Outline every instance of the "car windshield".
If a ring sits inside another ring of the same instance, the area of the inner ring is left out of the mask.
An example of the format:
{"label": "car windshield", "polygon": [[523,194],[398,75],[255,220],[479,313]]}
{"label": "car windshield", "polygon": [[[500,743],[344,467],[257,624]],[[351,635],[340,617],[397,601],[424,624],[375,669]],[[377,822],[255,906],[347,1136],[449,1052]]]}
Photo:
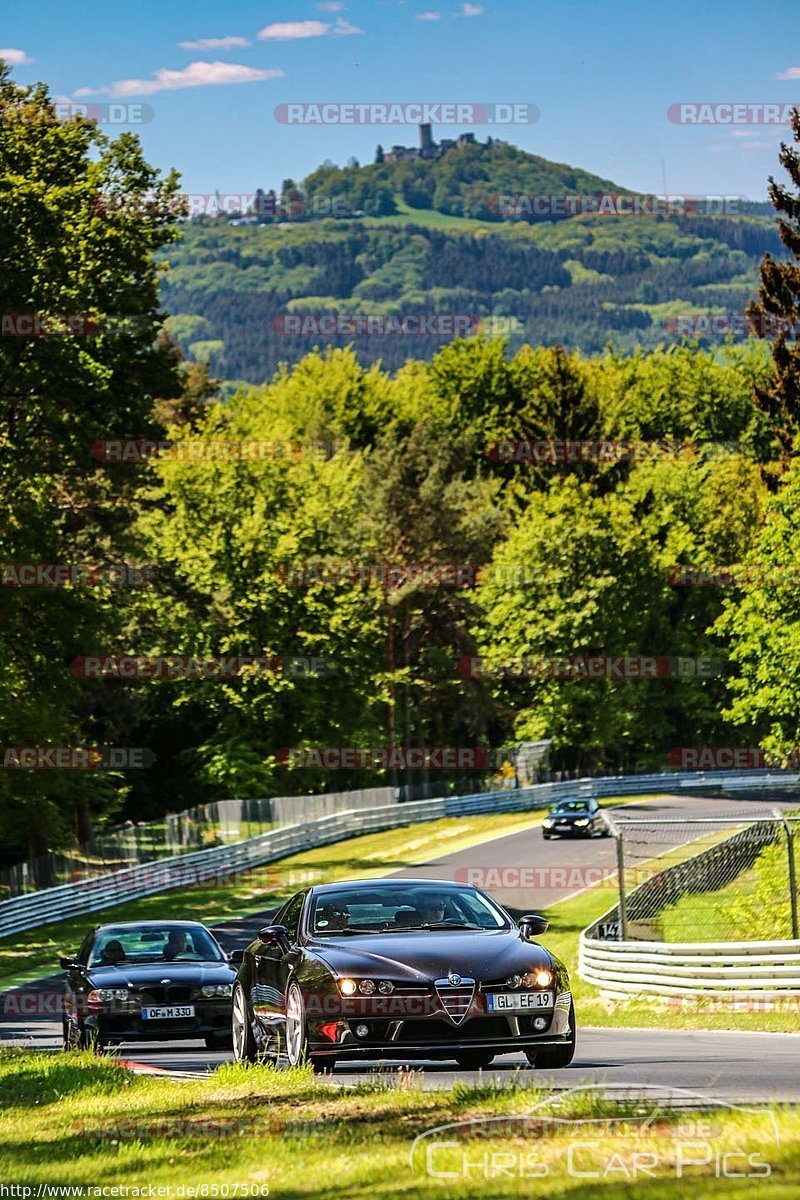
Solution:
{"label": "car windshield", "polygon": [[503,913],[477,891],[469,887],[436,889],[429,886],[388,885],[384,888],[367,889],[356,887],[319,895],[315,899],[311,917],[311,928],[315,936],[340,935],[344,933],[388,933],[415,930],[481,929],[489,930],[509,927]]}
{"label": "car windshield", "polygon": [[582,801],[566,801],[557,805],[552,811],[556,814],[585,814],[591,811],[588,802]]}
{"label": "car windshield", "polygon": [[135,929],[106,927],[99,931],[93,946],[89,966],[106,966],[155,962],[224,962],[221,950],[207,931],[198,926],[165,925]]}

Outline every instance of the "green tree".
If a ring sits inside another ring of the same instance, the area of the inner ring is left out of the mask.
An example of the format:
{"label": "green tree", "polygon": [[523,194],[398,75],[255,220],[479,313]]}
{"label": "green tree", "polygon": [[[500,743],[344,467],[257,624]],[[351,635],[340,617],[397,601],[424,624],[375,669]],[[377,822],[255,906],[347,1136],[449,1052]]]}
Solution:
{"label": "green tree", "polygon": [[[59,120],[45,87],[19,88],[0,62],[0,310],[4,320],[35,319],[48,336],[26,336],[22,325],[9,327],[0,341],[0,501],[5,517],[0,534],[0,563],[120,563],[128,547],[124,533],[130,522],[131,468],[102,468],[92,448],[112,437],[151,434],[153,399],[178,393],[173,350],[156,336],[160,325],[157,250],[171,240],[178,182],[173,174],[164,180],[145,162],[137,139],[128,133],[110,142],[90,119]],[[100,648],[121,617],[119,595],[105,585],[94,588],[3,588],[0,592],[0,726],[5,746],[89,745],[110,741],[120,729],[99,685],[80,682],[70,670],[71,659]],[[89,814],[113,808],[123,793],[120,780],[83,772],[2,770],[0,774],[0,818],[3,822],[5,852],[16,858],[24,846],[37,853],[50,842],[86,828]]]}

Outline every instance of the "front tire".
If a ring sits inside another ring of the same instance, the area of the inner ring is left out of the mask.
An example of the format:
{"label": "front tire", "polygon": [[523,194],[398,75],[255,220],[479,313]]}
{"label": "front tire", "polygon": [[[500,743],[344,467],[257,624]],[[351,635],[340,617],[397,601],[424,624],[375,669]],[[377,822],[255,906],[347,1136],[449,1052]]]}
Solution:
{"label": "front tire", "polygon": [[569,1009],[570,1039],[563,1044],[554,1047],[530,1048],[525,1050],[525,1054],[529,1062],[535,1069],[550,1070],[562,1069],[570,1065],[574,1057],[576,1046],[576,1036],[574,1004],[571,1004]]}
{"label": "front tire", "polygon": [[465,1051],[455,1056],[458,1064],[461,1068],[471,1070],[477,1070],[489,1067],[494,1060],[495,1054],[488,1050],[479,1050],[475,1050]]}
{"label": "front tire", "polygon": [[294,1067],[309,1062],[315,1074],[333,1068],[334,1062],[333,1058],[327,1059],[310,1053],[308,1046],[308,1029],[305,1005],[300,985],[294,980],[289,986],[286,1002],[286,1020],[285,1031],[286,1053],[290,1066]]}
{"label": "front tire", "polygon": [[247,1010],[246,998],[241,984],[237,983],[234,988],[232,1000],[232,1039],[234,1055],[234,1060],[238,1062],[251,1063],[255,1062],[257,1058],[257,1049]]}

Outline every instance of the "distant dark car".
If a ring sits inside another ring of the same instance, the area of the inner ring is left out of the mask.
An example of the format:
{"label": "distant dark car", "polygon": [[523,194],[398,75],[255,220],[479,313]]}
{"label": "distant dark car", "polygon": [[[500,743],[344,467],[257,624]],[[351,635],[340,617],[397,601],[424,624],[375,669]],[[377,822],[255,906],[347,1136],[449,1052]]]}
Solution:
{"label": "distant dark car", "polygon": [[575,1050],[575,1021],[567,970],[562,963],[532,939],[547,929],[547,921],[539,915],[522,916],[519,925],[488,895],[471,886],[439,881],[385,879],[314,886],[292,897],[244,953],[233,992],[233,1041],[236,1060],[285,1057],[292,1066],[308,1059],[315,1070],[333,1066],[337,1059],[454,1059],[465,1068],[488,1067],[495,1055],[522,1051],[535,1067],[556,1068],[568,1065]]}
{"label": "distant dark car", "polygon": [[544,819],[542,826],[542,834],[545,839],[556,837],[604,837],[610,835],[611,829],[607,819],[596,800],[588,799],[585,800],[563,800],[549,810],[548,817]]}
{"label": "distant dark car", "polygon": [[100,926],[87,935],[75,959],[62,957],[59,964],[67,973],[64,1004],[63,1037],[64,1049],[98,1047],[117,1042],[204,1039],[209,1049],[230,1048],[231,996],[235,974],[229,959],[208,929],[198,922],[148,921]]}

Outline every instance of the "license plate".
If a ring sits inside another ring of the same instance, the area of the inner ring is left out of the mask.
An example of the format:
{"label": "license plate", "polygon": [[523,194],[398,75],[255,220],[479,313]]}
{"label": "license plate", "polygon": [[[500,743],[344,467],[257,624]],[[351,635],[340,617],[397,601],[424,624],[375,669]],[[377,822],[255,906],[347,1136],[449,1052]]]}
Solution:
{"label": "license plate", "polygon": [[568,823],[557,823],[555,828],[562,830],[568,830],[573,827]]}
{"label": "license plate", "polygon": [[522,1010],[552,1008],[554,1004],[554,993],[550,991],[540,992],[486,993],[487,1011],[515,1010]]}
{"label": "license plate", "polygon": [[191,1018],[195,1016],[195,1007],[192,1005],[178,1006],[144,1007],[141,1013],[143,1020],[150,1020]]}

